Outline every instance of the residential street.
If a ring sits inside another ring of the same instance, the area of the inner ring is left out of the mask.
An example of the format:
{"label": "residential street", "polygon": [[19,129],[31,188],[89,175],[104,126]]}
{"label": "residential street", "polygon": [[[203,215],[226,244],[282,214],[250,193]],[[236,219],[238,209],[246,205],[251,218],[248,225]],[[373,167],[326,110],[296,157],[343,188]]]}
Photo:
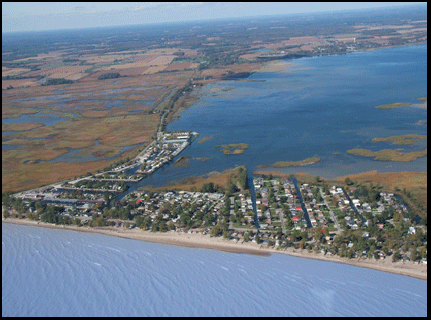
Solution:
{"label": "residential street", "polygon": [[321,188],[319,188],[319,191],[321,195],[324,200],[325,204],[328,208],[330,213],[331,219],[333,220],[338,231],[339,234],[341,231],[340,227],[337,220],[336,220],[334,212],[330,209],[329,205],[326,200],[325,195],[323,193]]}

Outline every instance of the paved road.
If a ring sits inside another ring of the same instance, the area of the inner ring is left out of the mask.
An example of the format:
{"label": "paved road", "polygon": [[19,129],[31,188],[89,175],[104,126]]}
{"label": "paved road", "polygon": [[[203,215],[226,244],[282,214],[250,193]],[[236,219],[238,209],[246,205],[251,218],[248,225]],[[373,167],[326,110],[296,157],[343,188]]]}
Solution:
{"label": "paved road", "polygon": [[286,231],[284,221],[283,214],[281,211],[279,214],[281,222],[282,232],[284,234],[286,234]]}
{"label": "paved road", "polygon": [[339,233],[341,232],[341,229],[339,225],[337,220],[336,220],[334,212],[330,209],[329,204],[328,204],[324,195],[321,188],[319,188],[320,193],[321,195],[324,200],[326,206],[328,207],[331,218],[335,223],[335,225]]}
{"label": "paved road", "polygon": [[307,209],[306,210],[302,195],[300,191],[300,189],[297,184],[297,181],[292,174],[291,179],[295,187],[296,193],[299,200],[301,204],[302,210],[303,210],[305,219],[306,219],[308,228],[312,228],[311,222],[309,217]]}

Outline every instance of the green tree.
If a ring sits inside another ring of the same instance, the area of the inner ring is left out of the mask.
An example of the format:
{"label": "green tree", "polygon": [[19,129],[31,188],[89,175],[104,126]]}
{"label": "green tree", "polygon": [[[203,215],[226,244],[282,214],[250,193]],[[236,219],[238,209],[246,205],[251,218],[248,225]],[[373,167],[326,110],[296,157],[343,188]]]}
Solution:
{"label": "green tree", "polygon": [[210,232],[210,236],[213,237],[218,235],[218,234],[222,229],[222,227],[219,222],[218,224],[212,227]]}
{"label": "green tree", "polygon": [[394,262],[398,261],[400,256],[400,252],[398,250],[396,251],[395,252],[392,257],[392,262]]}
{"label": "green tree", "polygon": [[167,225],[169,231],[174,230],[175,230],[175,226],[173,222],[174,221],[169,221],[169,223]]}
{"label": "green tree", "polygon": [[426,258],[427,256],[427,247],[425,246],[421,246],[419,249],[420,257],[422,258]]}
{"label": "green tree", "polygon": [[137,216],[136,215],[135,221],[136,225],[138,228],[142,228],[144,224],[144,217],[141,215]]}
{"label": "green tree", "polygon": [[419,257],[419,255],[416,247],[413,247],[411,252],[410,257],[411,261],[416,261]]}
{"label": "green tree", "polygon": [[319,241],[320,241],[321,235],[322,235],[320,230],[317,228],[315,228],[313,236],[316,242]]}
{"label": "green tree", "polygon": [[109,201],[110,197],[108,192],[106,192],[103,194],[103,198],[106,204],[109,205]]}
{"label": "green tree", "polygon": [[161,221],[159,225],[159,230],[160,232],[164,232],[168,229],[167,225],[165,221]]}
{"label": "green tree", "polygon": [[146,230],[151,226],[152,222],[151,218],[150,216],[146,216],[144,220],[144,229]]}
{"label": "green tree", "polygon": [[345,183],[348,185],[349,185],[353,184],[352,180],[348,177],[345,179]]}
{"label": "green tree", "polygon": [[153,222],[155,223],[152,223],[151,228],[151,232],[154,232],[159,231],[159,224],[157,222]]}
{"label": "green tree", "polygon": [[4,219],[6,219],[10,217],[10,214],[8,210],[6,209],[3,210],[3,215]]}
{"label": "green tree", "polygon": [[299,249],[304,249],[305,248],[306,240],[304,237],[300,242],[299,247],[301,248]]}
{"label": "green tree", "polygon": [[245,242],[249,242],[250,240],[250,236],[248,232],[247,231],[244,235],[244,240]]}
{"label": "green tree", "polygon": [[255,239],[256,243],[259,244],[260,244],[261,240],[259,234],[256,234]]}

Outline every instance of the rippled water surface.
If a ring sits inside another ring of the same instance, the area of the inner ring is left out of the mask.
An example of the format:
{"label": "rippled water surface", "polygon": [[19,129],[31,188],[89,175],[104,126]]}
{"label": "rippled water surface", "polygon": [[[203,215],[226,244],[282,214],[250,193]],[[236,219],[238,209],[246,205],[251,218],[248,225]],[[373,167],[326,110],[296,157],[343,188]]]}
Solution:
{"label": "rippled water surface", "polygon": [[[427,110],[420,107],[419,97],[427,96],[427,44],[338,55],[290,60],[294,63],[277,72],[263,72],[252,74],[249,78],[239,81],[218,81],[202,88],[199,101],[182,113],[178,120],[168,124],[167,130],[197,131],[201,136],[180,154],[191,157],[189,168],[182,168],[165,166],[139,182],[137,186],[148,185],[158,186],[190,176],[196,176],[232,168],[236,165],[245,165],[249,173],[255,171],[259,165],[270,165],[278,161],[297,161],[317,156],[322,161],[310,165],[298,167],[276,168],[287,173],[306,172],[328,178],[374,170],[381,172],[427,171],[427,156],[408,162],[378,161],[368,158],[348,154],[347,149],[362,148],[374,151],[401,148],[403,152],[420,151],[426,149],[427,141],[421,140],[411,145],[395,146],[392,142],[372,143],[372,138],[408,134],[412,133],[427,135],[427,125],[418,122],[427,119]],[[250,146],[240,155],[224,155],[216,145],[246,142]],[[411,102],[412,106],[386,110],[374,107],[394,102]],[[214,138],[203,143],[196,143],[205,136]],[[198,158],[212,158],[204,163]]]}
{"label": "rippled water surface", "polygon": [[281,254],[274,254],[268,257],[220,252],[214,250],[179,247],[94,234],[8,224],[2,224],[2,316],[427,316],[427,290],[426,281],[338,263],[299,258]]}

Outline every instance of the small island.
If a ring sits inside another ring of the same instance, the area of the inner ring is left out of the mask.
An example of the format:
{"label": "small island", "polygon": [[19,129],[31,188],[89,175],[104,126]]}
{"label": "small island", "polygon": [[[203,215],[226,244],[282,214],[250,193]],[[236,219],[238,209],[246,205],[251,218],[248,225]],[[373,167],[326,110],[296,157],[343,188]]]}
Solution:
{"label": "small island", "polygon": [[199,139],[198,143],[203,143],[207,141],[208,140],[212,140],[213,138],[213,136],[207,136],[203,137],[200,141]]}
{"label": "small island", "polygon": [[375,152],[365,149],[351,149],[346,152],[353,155],[357,155],[365,157],[374,157],[374,160],[385,161],[393,161],[406,162],[415,160],[418,158],[423,157],[427,155],[427,148],[423,151],[419,151],[406,153],[403,153],[398,150],[394,150],[386,149]]}
{"label": "small island", "polygon": [[374,107],[377,109],[389,109],[402,107],[406,106],[410,106],[412,104],[410,103],[393,103],[389,104],[381,105]]}
{"label": "small island", "polygon": [[213,159],[213,157],[197,157],[199,158],[194,158],[192,159],[198,160],[203,162]]}
{"label": "small island", "polygon": [[427,135],[411,134],[407,134],[405,135],[396,136],[392,136],[385,138],[374,138],[373,137],[372,142],[385,142],[392,141],[396,144],[401,145],[409,145],[413,144],[419,139],[427,139]]}
{"label": "small island", "polygon": [[249,144],[244,143],[241,143],[237,144],[219,145],[216,146],[216,148],[221,147],[222,149],[223,147],[222,152],[227,155],[232,155],[241,154],[243,153],[245,149],[249,148]]}
{"label": "small island", "polygon": [[316,163],[321,161],[321,159],[317,157],[311,157],[313,158],[309,158],[299,161],[279,161],[271,165],[274,167],[278,167],[297,166],[302,166]]}

